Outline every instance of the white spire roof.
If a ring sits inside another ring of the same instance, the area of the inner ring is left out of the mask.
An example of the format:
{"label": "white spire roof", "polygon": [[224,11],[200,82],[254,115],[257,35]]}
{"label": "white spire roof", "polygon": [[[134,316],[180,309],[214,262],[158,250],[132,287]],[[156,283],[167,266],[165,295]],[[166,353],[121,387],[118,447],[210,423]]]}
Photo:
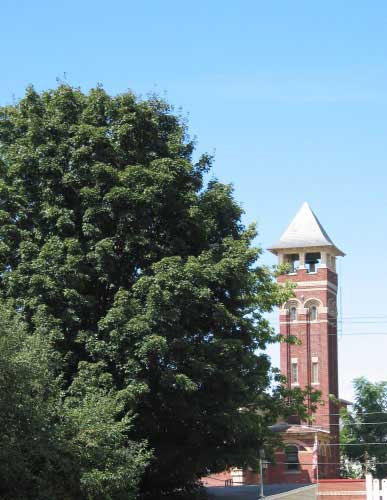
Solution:
{"label": "white spire roof", "polygon": [[343,256],[344,254],[341,250],[337,248],[328,235],[307,202],[305,202],[281,237],[278,243],[268,249],[277,255],[278,250],[285,249],[313,247],[331,247],[335,254]]}

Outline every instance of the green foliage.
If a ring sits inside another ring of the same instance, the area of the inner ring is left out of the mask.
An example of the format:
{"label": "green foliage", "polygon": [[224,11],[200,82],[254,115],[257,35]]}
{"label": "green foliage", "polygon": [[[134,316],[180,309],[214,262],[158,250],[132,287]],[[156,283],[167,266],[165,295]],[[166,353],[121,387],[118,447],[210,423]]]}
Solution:
{"label": "green foliage", "polygon": [[126,442],[130,421],[127,417],[121,418],[125,397],[112,388],[111,380],[101,375],[99,366],[81,366],[65,400],[61,387],[61,380],[55,377],[60,360],[39,335],[28,335],[24,324],[19,315],[14,313],[9,305],[1,305],[0,310],[0,466],[2,473],[0,497],[11,500],[69,500],[85,498],[89,500],[106,499],[135,499],[138,483],[150,455],[143,446]]}
{"label": "green foliage", "polygon": [[120,499],[124,500],[137,498],[137,486],[151,455],[146,449],[145,443],[139,444],[128,442],[127,437],[131,427],[131,418],[124,412],[128,399],[128,391],[124,390],[118,391],[114,389],[112,378],[107,372],[102,363],[94,363],[80,362],[77,374],[69,390],[63,406],[64,437],[67,445],[76,457],[81,472],[80,477],[80,489],[84,498],[107,500]]}
{"label": "green foliage", "polygon": [[351,474],[353,469],[357,470],[356,464],[361,463],[363,476],[366,471],[372,471],[375,476],[381,479],[386,477],[387,471],[387,446],[381,446],[365,443],[376,443],[385,442],[385,438],[387,434],[387,382],[372,383],[364,378],[359,378],[354,380],[355,396],[355,401],[352,407],[352,411],[345,410],[342,414],[342,418],[343,426],[340,439],[342,444],[341,449],[344,456],[354,463],[349,467]]}
{"label": "green foliage", "polygon": [[23,323],[12,310],[2,304],[0,312],[0,467],[2,478],[0,488],[0,497],[10,499],[43,499],[54,498],[53,492],[65,499],[69,497],[61,479],[54,475],[54,471],[66,468],[66,454],[63,455],[63,467],[61,461],[61,451],[60,438],[57,427],[57,404],[60,400],[57,382],[51,375],[49,351],[38,336],[27,336]]}
{"label": "green foliage", "polygon": [[[241,222],[242,210],[234,200],[231,187],[212,180],[206,186],[203,177],[211,166],[211,158],[205,155],[192,162],[193,147],[182,120],[174,115],[169,105],[154,96],[142,102],[129,92],[112,98],[99,86],[87,94],[63,84],[56,89],[39,94],[31,87],[20,102],[0,109],[0,293],[4,299],[13,299],[29,335],[41,339],[57,358],[53,374],[61,382],[60,431],[72,464],[79,468],[78,490],[71,498],[130,498],[138,476],[142,474],[140,498],[192,498],[199,476],[231,466],[255,462],[260,447],[274,439],[267,428],[283,411],[303,411],[303,394],[297,394],[292,405],[281,387],[271,393],[271,383],[283,381],[264,352],[268,343],[279,341],[263,314],[288,299],[292,288],[276,286],[270,269],[256,264],[261,251],[251,245],[255,235],[254,226],[246,229]],[[150,454],[143,449],[145,439],[154,456],[143,475]]]}

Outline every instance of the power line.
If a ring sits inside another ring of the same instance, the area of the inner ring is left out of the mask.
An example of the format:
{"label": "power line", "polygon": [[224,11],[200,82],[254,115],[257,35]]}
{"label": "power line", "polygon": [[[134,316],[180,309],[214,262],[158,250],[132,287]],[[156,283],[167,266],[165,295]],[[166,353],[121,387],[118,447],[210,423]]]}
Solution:
{"label": "power line", "polygon": [[[387,319],[387,314],[382,314],[384,315],[359,315],[343,316],[343,320],[364,319]],[[275,316],[277,319],[278,317],[278,312],[271,312],[273,313],[269,313],[268,316]]]}
{"label": "power line", "polygon": [[324,443],[324,446],[366,446],[370,445],[374,446],[378,445],[379,446],[387,446],[387,442],[360,442],[358,443],[344,443],[346,444],[340,443]]}
{"label": "power line", "polygon": [[328,336],[365,336],[374,335],[383,336],[387,335],[387,332],[353,332],[349,333],[339,333],[341,334],[336,333],[332,334],[328,334]]}
{"label": "power line", "polygon": [[[387,335],[387,331],[385,332],[358,332],[338,333],[328,333],[327,336],[335,336],[340,337],[344,335],[345,336],[357,336],[378,335],[380,336]],[[320,332],[310,332],[311,337],[312,336],[320,336]],[[291,338],[292,337],[297,337],[297,334],[290,333]],[[279,332],[275,332],[276,335],[280,335],[284,336],[285,335]]]}
{"label": "power line", "polygon": [[[377,318],[379,317],[371,318],[373,317],[367,318],[363,318],[361,317],[357,318],[353,318],[344,320],[344,323],[348,324],[361,323],[387,323],[387,317],[383,318]],[[282,321],[286,321],[281,319],[277,317],[271,320],[267,319],[270,323]],[[329,318],[333,320],[337,320],[340,318],[335,317],[331,317]]]}
{"label": "power line", "polygon": [[[387,315],[385,316],[355,316],[351,317],[343,318],[343,322],[348,324],[357,323],[375,323],[373,322],[387,323]],[[285,318],[281,315],[277,314],[269,318],[262,317],[261,319],[270,322],[270,323],[286,321],[287,314]],[[329,320],[341,322],[341,318],[336,315],[336,316],[329,315]],[[327,317],[323,319],[328,319]]]}
{"label": "power line", "polygon": [[[342,416],[342,413],[325,413],[323,414],[319,413],[314,414],[318,417],[325,416]],[[387,411],[378,411],[374,412],[361,412],[361,415],[371,415],[382,414],[386,414],[387,416]],[[291,415],[294,416],[298,416],[296,415]]]}
{"label": "power line", "polygon": [[[338,316],[338,320],[340,333],[342,336],[343,332],[343,310],[342,287],[342,283],[340,280],[339,285],[339,291],[338,289],[339,295],[338,305],[339,307]],[[339,264],[340,270],[340,274],[342,274],[342,260],[341,258]]]}
{"label": "power line", "polygon": [[[345,328],[346,326],[367,325],[385,325],[387,324],[387,320],[370,320],[372,321],[366,320],[368,321],[362,320],[352,320],[350,321],[346,321],[343,323]],[[272,321],[269,323],[274,323],[278,325],[280,322],[278,321]],[[281,321],[282,324],[291,322]]]}
{"label": "power line", "polygon": [[387,320],[380,320],[376,319],[374,320],[353,320],[345,321],[345,324],[351,324],[349,325],[356,324],[386,324],[387,322]]}
{"label": "power line", "polygon": [[[352,464],[357,465],[373,466],[376,465],[387,465],[387,462],[367,462],[369,463],[356,461]],[[266,464],[269,466],[286,465],[295,465],[295,462],[276,462],[274,463],[270,463]],[[317,462],[318,465],[335,465],[339,467],[343,465],[343,464],[336,462]],[[303,463],[299,463],[296,465],[314,465],[316,464],[301,462]]]}
{"label": "power line", "polygon": [[349,422],[343,423],[332,423],[323,425],[319,425],[317,424],[312,427],[317,429],[321,428],[333,426],[343,426],[348,425],[346,426],[354,425],[352,426],[369,425],[387,425],[387,421],[385,422],[370,422],[372,423],[366,422],[357,422],[351,423],[353,422],[347,423]]}
{"label": "power line", "polygon": [[[364,319],[386,319],[387,321],[387,315],[352,315],[350,316],[343,316],[343,320]],[[278,312],[273,312],[267,315],[268,316],[278,318]],[[266,319],[265,316],[262,315],[262,319]]]}
{"label": "power line", "polygon": [[346,425],[348,426],[353,425],[357,426],[364,425],[387,425],[387,422],[358,422],[350,423],[346,422],[345,424],[341,423],[337,424],[338,423],[329,424],[332,425]]}
{"label": "power line", "polygon": [[[380,336],[387,335],[387,332],[352,332],[348,333],[339,333],[341,334],[336,333],[326,334],[329,336],[353,336],[359,336],[378,335]],[[315,334],[318,335],[318,334],[319,333]]]}
{"label": "power line", "polygon": [[355,315],[357,316],[343,316],[343,319],[368,319],[366,318],[377,319],[382,318],[387,319],[387,315],[358,315],[360,316]]}

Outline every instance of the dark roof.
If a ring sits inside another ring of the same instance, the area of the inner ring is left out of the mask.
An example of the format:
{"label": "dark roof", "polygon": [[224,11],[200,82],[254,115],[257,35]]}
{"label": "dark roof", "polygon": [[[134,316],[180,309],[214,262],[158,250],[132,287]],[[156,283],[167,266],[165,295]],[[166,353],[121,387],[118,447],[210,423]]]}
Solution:
{"label": "dark roof", "polygon": [[280,422],[269,427],[273,432],[277,433],[281,432],[289,434],[304,433],[312,433],[321,432],[329,434],[329,431],[323,429],[316,426],[309,426],[305,425],[291,424],[284,422]]}

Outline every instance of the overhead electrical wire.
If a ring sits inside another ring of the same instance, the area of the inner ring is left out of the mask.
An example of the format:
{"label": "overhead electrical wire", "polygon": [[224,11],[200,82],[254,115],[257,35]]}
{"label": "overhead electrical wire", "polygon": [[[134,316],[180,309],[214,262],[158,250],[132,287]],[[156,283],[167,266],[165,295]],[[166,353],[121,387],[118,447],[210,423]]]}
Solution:
{"label": "overhead electrical wire", "polygon": [[385,422],[370,422],[372,423],[364,422],[346,422],[345,424],[341,423],[333,423],[321,425],[317,424],[313,425],[312,423],[312,427],[317,429],[321,429],[325,427],[336,426],[342,426],[344,425],[349,426],[354,425],[352,426],[371,425],[387,425],[387,421]]}
{"label": "overhead electrical wire", "polygon": [[366,446],[370,445],[375,446],[373,445],[387,446],[387,442],[360,442],[356,443],[321,443],[325,446],[346,446]]}
{"label": "overhead electrical wire", "polygon": [[[361,462],[357,461],[353,463],[355,464],[353,465],[363,465],[368,466],[373,465],[371,466],[378,465],[387,465],[387,462],[371,462],[373,463]],[[279,465],[294,465],[294,462],[276,462],[274,463],[269,463],[268,465],[274,466]],[[336,462],[318,462],[318,465],[332,465],[341,466],[341,464]],[[308,463],[302,462],[301,466],[302,465],[315,465],[312,463]]]}
{"label": "overhead electrical wire", "polygon": [[[360,332],[336,333],[329,333],[326,335],[331,336],[338,336],[338,337],[343,335],[345,336],[372,335],[387,335],[387,331],[385,332]],[[320,333],[318,332],[311,332],[310,335],[315,336],[320,335]],[[298,336],[294,333],[290,333],[290,336],[294,337]],[[284,335],[279,332],[275,332],[275,334],[280,335]]]}
{"label": "overhead electrical wire", "polygon": [[[386,414],[387,416],[387,411],[377,411],[375,412],[361,412],[361,415],[369,415]],[[342,414],[340,413],[325,413],[323,414],[319,413],[318,416],[342,416]]]}
{"label": "overhead electrical wire", "polygon": [[[346,320],[351,319],[349,320],[356,319],[386,319],[387,321],[387,315],[356,315],[352,316],[343,316],[343,320]],[[269,315],[278,317],[278,313],[274,312],[267,314]]]}

